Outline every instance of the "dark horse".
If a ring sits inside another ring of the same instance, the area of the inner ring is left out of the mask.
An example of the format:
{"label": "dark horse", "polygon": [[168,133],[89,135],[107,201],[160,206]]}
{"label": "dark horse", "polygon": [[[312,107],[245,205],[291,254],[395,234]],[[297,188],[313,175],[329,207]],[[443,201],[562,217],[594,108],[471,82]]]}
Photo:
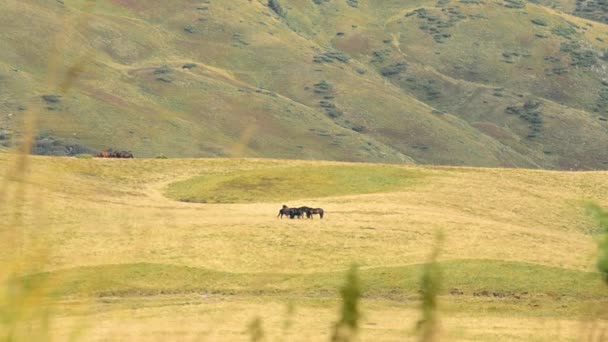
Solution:
{"label": "dark horse", "polygon": [[133,154],[129,151],[102,151],[96,155],[96,157],[101,158],[123,158],[127,159],[134,158]]}
{"label": "dark horse", "polygon": [[307,217],[311,218],[312,219],[314,214],[318,214],[322,220],[324,215],[324,210],[321,208],[312,208],[314,209],[310,209],[307,213]]}
{"label": "dark horse", "polygon": [[305,206],[297,208],[302,211],[302,213],[306,215],[307,218],[311,218],[311,214],[310,211],[314,208],[306,207],[308,206]]}
{"label": "dark horse", "polygon": [[291,218],[289,219],[293,219],[296,217],[301,218],[305,212],[299,208],[290,208],[285,205],[283,205],[278,214],[277,217],[280,217],[282,220],[283,215],[288,216]]}
{"label": "dark horse", "polygon": [[289,215],[290,208],[289,208],[285,205],[283,205],[278,214],[277,217],[280,217],[282,220],[283,215],[287,216],[288,215]]}

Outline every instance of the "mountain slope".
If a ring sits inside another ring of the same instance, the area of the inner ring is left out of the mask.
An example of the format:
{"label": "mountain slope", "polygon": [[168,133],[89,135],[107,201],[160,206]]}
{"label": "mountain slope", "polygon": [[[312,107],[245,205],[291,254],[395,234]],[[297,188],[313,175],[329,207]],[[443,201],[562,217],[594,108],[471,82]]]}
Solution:
{"label": "mountain slope", "polygon": [[[280,8],[270,8],[265,1],[252,0],[240,4],[224,1],[149,1],[144,4],[123,0],[103,0],[92,7],[85,1],[45,2],[32,0],[17,2],[0,3],[0,40],[7,48],[0,51],[0,137],[4,145],[20,140],[20,120],[26,110],[42,107],[38,114],[40,131],[34,151],[43,154],[72,154],[110,148],[131,149],[138,156],[243,156],[464,165],[530,167],[565,169],[595,169],[608,167],[608,87],[603,50],[608,48],[608,26],[533,4],[510,1],[349,1],[280,0]],[[55,78],[52,69],[54,60],[61,61]]]}

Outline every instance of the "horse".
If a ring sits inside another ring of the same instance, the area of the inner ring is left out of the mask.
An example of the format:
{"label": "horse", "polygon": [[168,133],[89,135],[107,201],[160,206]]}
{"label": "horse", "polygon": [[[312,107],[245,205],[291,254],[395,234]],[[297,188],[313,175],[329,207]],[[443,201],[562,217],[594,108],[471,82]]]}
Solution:
{"label": "horse", "polygon": [[112,152],[106,151],[101,151],[103,152],[99,152],[96,156],[96,157],[101,158],[111,158],[112,156]]}
{"label": "horse", "polygon": [[298,208],[290,208],[290,214],[289,212],[290,218],[290,219],[294,219],[296,217],[299,219],[301,219],[304,214],[304,212],[302,209]]}
{"label": "horse", "polygon": [[278,214],[277,217],[280,217],[282,220],[283,215],[288,216],[290,215],[290,208],[285,205],[283,205]]}
{"label": "horse", "polygon": [[129,151],[120,151],[122,152],[118,152],[119,157],[117,158],[123,158],[127,159],[132,158],[130,159],[134,158],[133,154]]}
{"label": "horse", "polygon": [[311,217],[311,213],[309,212],[313,209],[312,208],[305,206],[297,208],[302,211],[302,213],[306,215],[306,217],[310,219]]}
{"label": "horse", "polygon": [[296,217],[300,218],[304,215],[304,211],[300,208],[290,208],[285,205],[283,205],[283,206],[279,211],[277,217],[280,217],[282,219],[283,216],[289,216],[290,219],[294,219]]}
{"label": "horse", "polygon": [[123,159],[134,158],[133,154],[129,151],[116,151],[108,152],[110,151],[106,152],[102,152],[105,156],[105,158],[121,158]]}
{"label": "horse", "polygon": [[313,218],[313,214],[318,214],[322,220],[324,215],[324,210],[321,208],[312,208],[314,209],[310,209],[309,214],[310,212],[310,216],[311,220]]}

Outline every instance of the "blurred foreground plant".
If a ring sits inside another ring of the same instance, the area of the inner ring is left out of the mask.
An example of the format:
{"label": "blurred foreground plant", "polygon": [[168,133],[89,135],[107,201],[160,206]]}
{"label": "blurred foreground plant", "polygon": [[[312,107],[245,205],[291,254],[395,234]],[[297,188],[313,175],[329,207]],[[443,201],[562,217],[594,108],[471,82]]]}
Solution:
{"label": "blurred foreground plant", "polygon": [[601,274],[604,281],[608,286],[608,212],[595,204],[588,204],[587,208],[596,220],[600,226],[601,230],[599,237],[598,244],[599,249],[598,252],[598,258],[597,265],[598,269]]}
{"label": "blurred foreground plant", "polygon": [[[52,303],[57,300],[50,293],[59,286],[44,277],[32,277],[28,275],[40,272],[47,261],[52,247],[27,232],[32,227],[46,227],[42,204],[35,193],[36,188],[30,184],[28,177],[33,172],[29,158],[37,131],[37,120],[41,109],[40,105],[34,104],[25,112],[21,121],[20,138],[17,149],[7,156],[7,161],[4,168],[5,172],[0,182],[0,239],[4,240],[9,250],[4,250],[0,259],[0,341],[44,341],[51,340],[51,321],[55,312]],[[88,35],[90,17],[96,5],[96,0],[85,0],[82,4],[78,19],[73,22],[68,14],[64,14],[64,21],[54,40],[48,59],[46,87],[56,96],[63,96],[69,92],[88,64],[92,63],[92,57],[86,48],[73,64],[64,69],[66,53],[72,32],[78,29],[80,34]],[[83,329],[77,327],[71,333],[69,340],[76,340]]]}
{"label": "blurred foreground plant", "polygon": [[438,315],[437,311],[438,303],[437,298],[441,290],[442,278],[441,270],[437,262],[438,255],[439,255],[442,243],[444,239],[443,235],[440,231],[437,235],[437,240],[430,257],[430,261],[424,267],[421,282],[422,305],[421,303],[422,318],[417,323],[416,329],[420,334],[420,341],[425,342],[434,341],[438,340]]}
{"label": "blurred foreground plant", "polygon": [[341,316],[338,322],[335,324],[331,340],[337,342],[346,342],[354,340],[358,329],[358,322],[360,318],[360,314],[358,305],[362,292],[360,282],[358,275],[358,267],[354,264],[348,272],[346,278],[346,282],[340,290],[342,301]]}

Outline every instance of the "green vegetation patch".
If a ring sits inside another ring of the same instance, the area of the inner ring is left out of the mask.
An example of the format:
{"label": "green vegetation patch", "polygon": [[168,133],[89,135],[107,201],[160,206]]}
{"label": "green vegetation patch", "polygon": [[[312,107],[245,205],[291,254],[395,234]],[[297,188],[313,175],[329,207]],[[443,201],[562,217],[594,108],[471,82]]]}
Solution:
{"label": "green vegetation patch", "polygon": [[300,166],[287,168],[277,168],[229,173],[218,173],[203,175],[184,181],[171,184],[165,194],[169,197],[181,201],[203,203],[246,203],[282,201],[306,198],[324,197],[392,191],[414,184],[424,175],[421,171],[414,171],[392,166]]}
{"label": "green vegetation patch", "polygon": [[[171,294],[202,293],[236,296],[292,296],[312,298],[337,298],[344,278],[343,272],[327,272],[306,274],[288,273],[240,273],[220,272],[201,268],[171,265],[141,263],[135,264],[90,266],[33,275],[20,279],[30,286],[43,286],[57,296],[125,297]],[[542,314],[542,310],[537,313],[530,311],[529,307],[549,309],[551,315],[568,315],[583,309],[577,303],[606,300],[606,290],[599,273],[565,269],[519,262],[491,260],[452,260],[437,264],[443,276],[439,288],[439,295],[450,297],[452,303],[473,303],[459,308],[468,311],[479,307],[481,301],[494,301],[496,311],[521,311],[527,315]],[[361,295],[365,298],[404,301],[418,298],[424,264],[394,267],[364,268],[359,270]]]}

